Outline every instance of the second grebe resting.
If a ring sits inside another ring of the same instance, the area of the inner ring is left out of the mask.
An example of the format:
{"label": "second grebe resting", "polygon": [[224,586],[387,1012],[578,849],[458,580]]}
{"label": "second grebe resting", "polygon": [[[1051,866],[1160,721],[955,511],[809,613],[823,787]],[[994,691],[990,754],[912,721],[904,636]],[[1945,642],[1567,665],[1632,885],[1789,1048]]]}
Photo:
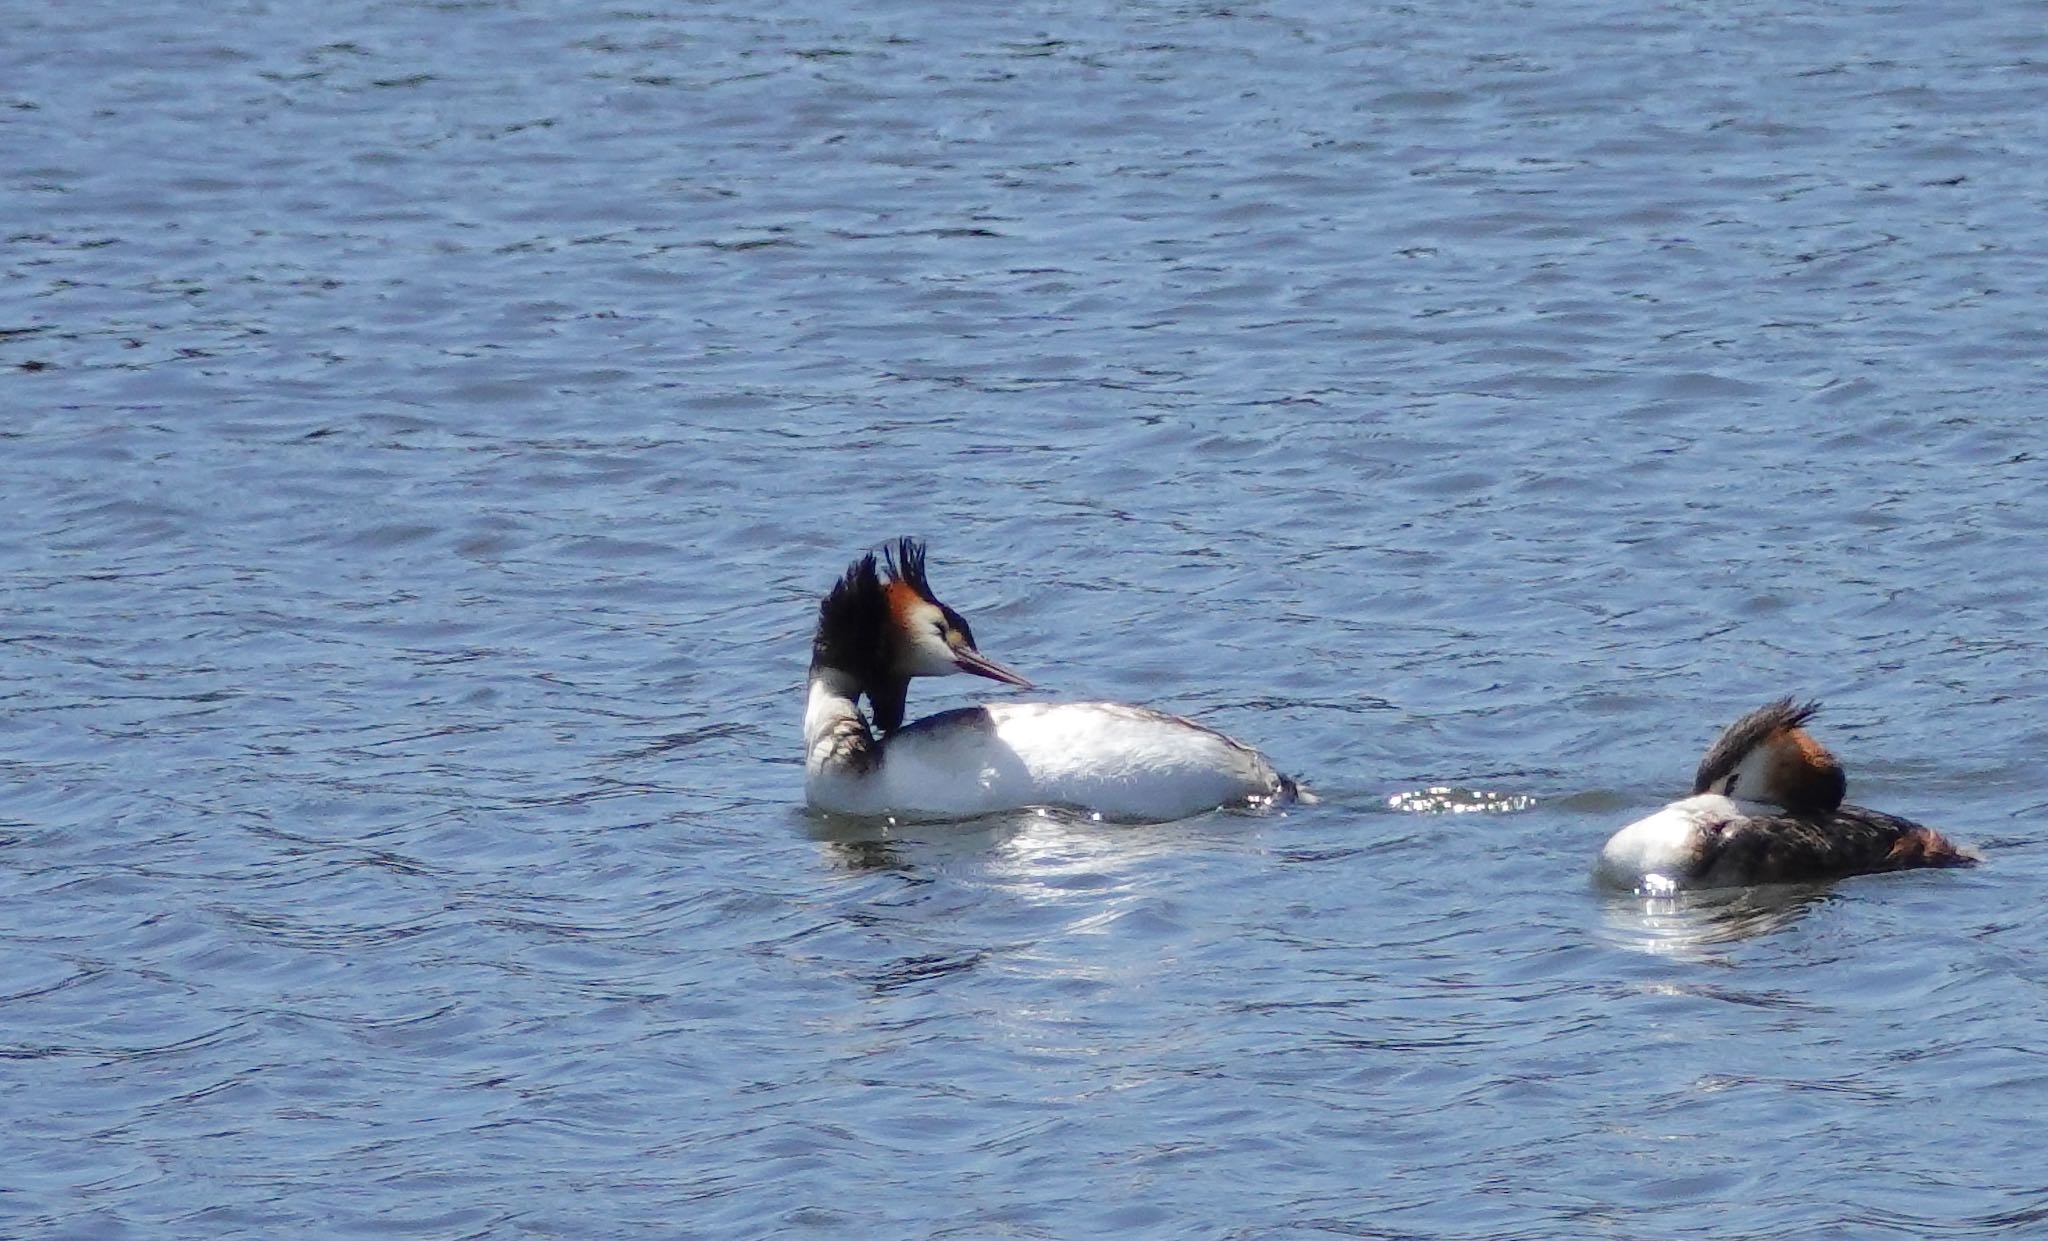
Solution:
{"label": "second grebe resting", "polygon": [[[1029,689],[1026,679],[977,652],[967,620],[935,598],[926,580],[924,545],[907,538],[854,562],[822,602],[813,647],[805,725],[807,802],[816,809],[850,814],[929,818],[963,817],[1035,806],[1068,806],[1127,820],[1169,821],[1226,805],[1274,804],[1307,797],[1257,751],[1203,725],[1159,711],[1113,703],[1002,703],[947,711],[904,725],[903,719],[909,679],[966,672]],[[858,705],[863,694],[872,708],[874,730]]]}
{"label": "second grebe resting", "polygon": [[1747,714],[1727,729],[1700,762],[1691,796],[1621,829],[1604,846],[1595,871],[1599,879],[1615,886],[1654,892],[1812,880],[1912,868],[1975,864],[1977,857],[1933,829],[1884,813],[1844,803],[1846,780],[1838,761],[1803,728],[1819,709],[1817,701],[1799,705],[1787,697]]}

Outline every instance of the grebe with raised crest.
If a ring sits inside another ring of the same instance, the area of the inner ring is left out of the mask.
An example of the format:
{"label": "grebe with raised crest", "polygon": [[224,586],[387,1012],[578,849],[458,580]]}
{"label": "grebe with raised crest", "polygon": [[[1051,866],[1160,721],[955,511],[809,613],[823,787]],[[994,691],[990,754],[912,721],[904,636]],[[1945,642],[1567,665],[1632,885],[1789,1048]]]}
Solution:
{"label": "grebe with raised crest", "polygon": [[1896,816],[1844,803],[1847,782],[1838,760],[1804,728],[1819,710],[1819,702],[1798,704],[1788,696],[1751,712],[1727,728],[1699,763],[1691,795],[1621,829],[1606,842],[1595,869],[1598,879],[1613,885],[1656,894],[1693,888],[1820,880],[1862,873],[1975,864],[1977,856],[1937,831]]}
{"label": "grebe with raised crest", "polygon": [[[1072,807],[1124,820],[1165,821],[1221,807],[1271,805],[1310,798],[1257,751],[1199,723],[1148,708],[1112,703],[1001,703],[951,710],[903,724],[908,685],[913,677],[968,673],[1029,689],[1024,677],[978,652],[967,619],[937,599],[927,582],[924,544],[905,538],[854,561],[821,604],[812,653],[804,727],[806,799],[814,809],[857,815],[948,819],[1037,806]],[[872,726],[858,704],[864,695],[872,710]]]}

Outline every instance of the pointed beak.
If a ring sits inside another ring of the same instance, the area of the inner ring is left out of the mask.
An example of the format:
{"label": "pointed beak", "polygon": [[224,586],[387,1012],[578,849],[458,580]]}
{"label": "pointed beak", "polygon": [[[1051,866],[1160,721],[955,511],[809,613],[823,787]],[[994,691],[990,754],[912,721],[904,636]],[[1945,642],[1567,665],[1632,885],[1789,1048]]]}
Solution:
{"label": "pointed beak", "polygon": [[955,647],[952,653],[959,671],[971,673],[1021,688],[1030,689],[1035,687],[1026,678],[968,646]]}

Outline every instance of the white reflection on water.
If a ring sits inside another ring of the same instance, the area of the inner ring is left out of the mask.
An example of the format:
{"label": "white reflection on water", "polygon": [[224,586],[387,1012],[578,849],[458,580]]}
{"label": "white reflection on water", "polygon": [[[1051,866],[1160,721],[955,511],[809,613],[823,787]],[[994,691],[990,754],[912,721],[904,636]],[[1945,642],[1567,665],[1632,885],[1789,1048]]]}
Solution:
{"label": "white reflection on water", "polygon": [[1525,810],[1535,804],[1535,798],[1527,795],[1449,786],[1432,786],[1426,788],[1399,792],[1386,798],[1388,808],[1397,812],[1428,814],[1501,813]]}
{"label": "white reflection on water", "polygon": [[1652,954],[1691,960],[1712,960],[1716,955],[1710,949],[1777,931],[1797,921],[1813,906],[1829,897],[1831,886],[1818,884],[1780,884],[1753,887],[1658,894],[1602,892],[1602,911],[1607,940],[1621,946]]}

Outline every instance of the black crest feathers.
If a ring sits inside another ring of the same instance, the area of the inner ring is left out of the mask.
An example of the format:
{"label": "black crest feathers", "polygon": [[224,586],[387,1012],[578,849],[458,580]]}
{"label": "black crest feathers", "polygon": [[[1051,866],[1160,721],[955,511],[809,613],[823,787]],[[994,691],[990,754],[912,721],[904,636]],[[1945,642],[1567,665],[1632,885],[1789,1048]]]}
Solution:
{"label": "black crest feathers", "polygon": [[937,602],[928,583],[926,575],[926,549],[922,541],[909,537],[903,537],[883,547],[884,568],[891,579],[903,582],[928,601]]}
{"label": "black crest feathers", "polygon": [[869,552],[853,562],[821,603],[813,644],[812,671],[827,666],[849,677],[869,699],[876,725],[885,734],[902,725],[908,680],[895,670],[895,618],[888,600],[889,584],[900,581],[928,600],[931,596],[925,575],[925,548],[921,541],[906,536],[883,546],[879,553]]}
{"label": "black crest feathers", "polygon": [[813,667],[829,666],[864,680],[873,670],[886,662],[888,614],[885,585],[877,566],[877,557],[871,552],[854,561],[820,604],[818,623],[813,642]]}

